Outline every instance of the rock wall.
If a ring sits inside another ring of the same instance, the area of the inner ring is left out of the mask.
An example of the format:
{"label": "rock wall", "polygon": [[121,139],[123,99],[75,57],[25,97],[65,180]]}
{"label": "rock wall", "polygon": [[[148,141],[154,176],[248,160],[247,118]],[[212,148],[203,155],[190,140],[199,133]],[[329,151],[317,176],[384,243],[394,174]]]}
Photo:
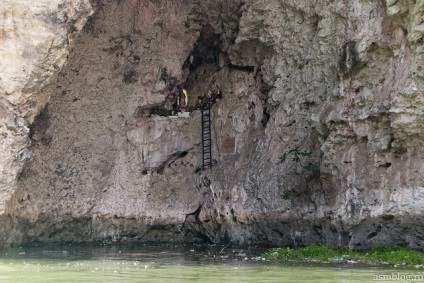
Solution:
{"label": "rock wall", "polygon": [[[49,97],[43,92],[43,88],[54,82],[55,77],[66,62],[69,51],[69,46],[73,43],[75,36],[84,25],[87,18],[92,12],[91,6],[88,1],[81,0],[63,1],[42,1],[35,3],[29,3],[25,1],[2,1],[0,9],[0,146],[0,215],[7,214],[6,205],[17,187],[16,183],[24,165],[31,155],[29,148],[30,144],[28,137],[30,132],[28,125],[32,123],[35,117],[48,101]],[[2,219],[0,234],[9,234],[10,230],[8,221],[9,217]],[[6,241],[4,237],[0,237],[2,243]]]}
{"label": "rock wall", "polygon": [[[423,247],[421,197],[424,193],[423,160],[423,71],[424,1],[346,1],[236,0],[232,1],[148,0],[118,1],[99,0],[90,2],[61,0],[53,4],[48,1],[35,5],[25,15],[23,7],[10,5],[2,15],[7,19],[20,18],[21,25],[13,29],[11,24],[0,28],[0,50],[9,56],[2,56],[0,137],[3,150],[0,157],[1,243],[5,245],[35,242],[101,242],[105,243],[196,242],[277,245],[299,245],[313,243],[366,248],[378,243],[408,245],[415,248]],[[200,110],[196,110],[200,96],[216,95],[218,88],[223,95],[213,106],[213,170],[199,171],[201,160]],[[190,117],[172,118],[160,115],[169,104],[169,95],[177,83],[184,83],[189,93]],[[47,26],[33,25],[43,31],[23,37],[24,28],[39,20]],[[14,58],[16,65],[4,58]],[[230,149],[224,146],[230,140]]]}

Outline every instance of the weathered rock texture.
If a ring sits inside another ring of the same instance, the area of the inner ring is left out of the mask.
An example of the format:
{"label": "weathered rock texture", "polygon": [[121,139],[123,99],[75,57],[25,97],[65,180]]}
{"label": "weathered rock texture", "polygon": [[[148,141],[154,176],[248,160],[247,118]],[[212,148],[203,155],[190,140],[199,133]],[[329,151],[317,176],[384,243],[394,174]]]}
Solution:
{"label": "weathered rock texture", "polygon": [[[283,245],[318,243],[364,248],[380,243],[406,245],[423,249],[423,216],[424,176],[423,162],[424,106],[424,19],[424,1],[337,1],[251,0],[193,1],[189,0],[77,1],[39,1],[24,10],[25,4],[5,6],[3,25],[0,30],[1,69],[0,132],[1,151],[0,200],[1,215],[0,241],[2,245],[34,242],[195,242]],[[175,85],[185,81],[190,97],[190,105],[194,108],[199,96],[215,94],[219,87],[224,97],[213,105],[214,169],[196,174],[201,163],[200,111],[193,111],[188,118],[170,118],[152,114],[148,111],[168,102],[167,97]],[[223,154],[222,142],[235,137],[234,154]],[[73,36],[84,24],[94,8],[94,12],[77,38]]]}
{"label": "weathered rock texture", "polygon": [[[80,0],[65,1],[59,0],[41,0],[34,3],[26,1],[2,1],[0,8],[0,146],[0,215],[6,215],[5,210],[6,203],[17,188],[17,180],[25,163],[30,158],[29,141],[28,137],[30,132],[28,127],[34,120],[40,109],[44,108],[50,97],[42,89],[55,81],[55,77],[67,60],[70,46],[74,40],[76,34],[84,25],[88,16],[93,12],[88,1]],[[0,234],[7,235],[10,231],[8,224],[3,222],[0,228]],[[0,236],[1,243],[6,239]]]}

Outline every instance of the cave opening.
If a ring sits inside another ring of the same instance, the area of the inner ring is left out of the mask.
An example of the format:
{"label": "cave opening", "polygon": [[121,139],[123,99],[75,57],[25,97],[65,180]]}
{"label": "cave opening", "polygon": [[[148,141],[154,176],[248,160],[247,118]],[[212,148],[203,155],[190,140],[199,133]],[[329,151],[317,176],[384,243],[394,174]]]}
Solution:
{"label": "cave opening", "polygon": [[214,32],[213,28],[209,25],[205,25],[202,29],[192,51],[187,58],[182,67],[187,75],[184,86],[192,97],[190,105],[189,103],[190,108],[198,109],[205,98],[211,98],[213,103],[218,99],[222,98],[222,92],[219,86],[216,76],[215,76],[228,60],[228,55],[223,51],[222,44],[221,35]]}
{"label": "cave opening", "polygon": [[186,87],[188,88],[196,82],[200,78],[205,74],[209,72],[215,72],[219,70],[219,58],[222,52],[222,43],[219,34],[215,34],[211,26],[206,24],[203,28],[197,41],[196,42],[192,51],[186,60],[183,65],[183,69],[189,69],[189,74],[186,81]]}
{"label": "cave opening", "polygon": [[[200,32],[200,34],[191,51],[182,66],[183,73],[185,74],[182,82],[178,82],[175,77],[168,77],[166,67],[161,72],[161,79],[168,82],[170,92],[180,84],[188,91],[189,101],[186,111],[191,112],[201,108],[209,97],[212,101],[212,105],[218,99],[222,98],[222,91],[219,86],[219,81],[217,78],[217,74],[223,66],[230,66],[227,53],[223,51],[222,45],[221,34],[215,32],[213,28],[209,25],[205,25]],[[166,101],[158,105],[150,105],[139,107],[136,111],[136,116],[149,116],[153,115],[166,116],[171,116],[173,112],[163,105],[171,103]],[[171,99],[168,96],[167,100]]]}

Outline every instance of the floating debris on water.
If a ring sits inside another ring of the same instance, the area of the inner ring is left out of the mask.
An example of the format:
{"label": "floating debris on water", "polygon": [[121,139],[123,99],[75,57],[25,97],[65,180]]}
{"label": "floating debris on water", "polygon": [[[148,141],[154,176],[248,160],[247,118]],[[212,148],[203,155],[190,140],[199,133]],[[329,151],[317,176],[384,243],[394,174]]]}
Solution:
{"label": "floating debris on water", "polygon": [[68,256],[71,254],[67,251],[42,251],[42,255],[47,256],[60,257],[64,256]]}

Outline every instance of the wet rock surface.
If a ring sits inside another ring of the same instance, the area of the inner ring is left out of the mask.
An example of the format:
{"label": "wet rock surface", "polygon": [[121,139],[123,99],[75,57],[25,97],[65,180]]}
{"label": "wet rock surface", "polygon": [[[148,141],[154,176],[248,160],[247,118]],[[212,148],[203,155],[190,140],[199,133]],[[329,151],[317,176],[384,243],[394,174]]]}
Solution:
{"label": "wet rock surface", "polygon": [[[54,49],[44,45],[24,47],[43,59],[40,64],[28,64],[35,70],[28,75],[18,72],[8,81],[2,79],[0,102],[0,143],[4,149],[1,154],[0,198],[3,208],[0,242],[4,245],[34,242],[94,242],[111,243],[186,242],[278,245],[297,245],[320,243],[362,249],[377,244],[400,244],[422,249],[423,152],[423,33],[421,23],[424,1],[308,1],[160,1],[65,1],[56,7],[40,3],[40,9],[67,14],[61,29],[52,32],[55,37],[71,37]],[[195,108],[204,96],[213,98],[213,170],[198,172],[201,161],[200,111]],[[158,115],[168,111],[173,87],[184,82],[189,94],[190,116],[178,118]],[[63,61],[52,63],[53,50],[62,50]],[[227,140],[234,141],[231,150],[223,147]],[[5,53],[7,41],[0,41],[0,50]],[[18,16],[24,22],[37,17],[29,17]],[[33,83],[27,88],[21,77]],[[69,36],[83,27],[78,36]],[[1,58],[1,64],[11,64]]]}

